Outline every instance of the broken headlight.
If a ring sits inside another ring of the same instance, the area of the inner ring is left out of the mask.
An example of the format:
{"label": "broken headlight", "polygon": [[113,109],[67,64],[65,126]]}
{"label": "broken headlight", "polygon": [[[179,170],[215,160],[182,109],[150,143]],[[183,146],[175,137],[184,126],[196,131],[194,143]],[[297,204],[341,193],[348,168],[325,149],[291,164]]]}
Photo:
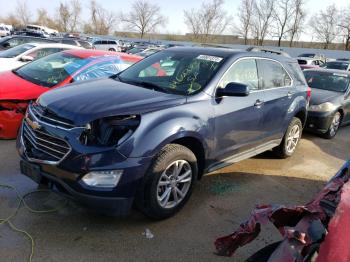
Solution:
{"label": "broken headlight", "polygon": [[120,116],[108,117],[96,120],[86,125],[86,127],[80,137],[80,142],[85,145],[90,146],[115,146],[120,144],[129,138],[139,125],[140,121],[140,115],[128,115],[126,116]]}

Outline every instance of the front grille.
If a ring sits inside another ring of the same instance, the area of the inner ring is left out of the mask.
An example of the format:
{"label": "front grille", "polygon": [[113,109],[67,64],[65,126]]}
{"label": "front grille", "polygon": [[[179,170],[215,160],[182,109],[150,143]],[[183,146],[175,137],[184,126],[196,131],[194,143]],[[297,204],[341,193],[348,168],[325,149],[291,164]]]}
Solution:
{"label": "front grille", "polygon": [[68,143],[64,140],[53,136],[49,134],[42,130],[34,129],[24,120],[23,125],[22,137],[26,152],[27,156],[32,159],[42,161],[48,161],[52,163],[58,163],[69,153],[71,149]]}
{"label": "front grille", "polygon": [[66,129],[70,129],[75,127],[72,121],[66,119],[58,116],[54,113],[49,110],[50,109],[45,108],[40,105],[36,104],[32,104],[29,108],[30,109],[30,113],[34,115],[36,119],[52,125]]}

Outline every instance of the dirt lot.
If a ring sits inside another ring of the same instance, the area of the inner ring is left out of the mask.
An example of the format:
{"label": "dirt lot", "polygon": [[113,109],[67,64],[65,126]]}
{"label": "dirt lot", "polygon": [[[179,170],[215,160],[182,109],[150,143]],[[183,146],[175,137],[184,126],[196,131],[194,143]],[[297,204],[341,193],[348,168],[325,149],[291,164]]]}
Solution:
{"label": "dirt lot", "polygon": [[[213,242],[216,237],[229,233],[245,220],[256,203],[302,204],[309,200],[340,167],[350,156],[350,127],[342,128],[335,140],[328,141],[306,133],[296,153],[291,159],[282,160],[274,159],[273,155],[268,152],[206,176],[199,182],[191,199],[182,212],[170,219],[159,222],[150,221],[134,210],[129,218],[122,219],[101,216],[91,213],[71,202],[63,209],[56,213],[44,214],[34,214],[22,208],[13,221],[19,228],[26,230],[35,238],[35,253],[33,261],[242,261],[254,251],[277,238],[279,234],[271,227],[265,229],[257,241],[238,251],[234,258],[222,258],[213,254],[214,249]],[[14,141],[0,141],[0,184],[4,183],[14,185],[23,193],[36,189],[35,184],[20,174]],[[22,235],[11,231],[7,226],[1,225],[0,230],[0,261],[27,261],[30,250],[30,241]],[[7,216],[16,208],[16,198],[13,192],[0,188],[0,218]],[[28,199],[29,204],[35,207],[51,207],[61,201],[52,195],[40,195]],[[155,236],[149,240],[143,233],[147,227]]]}

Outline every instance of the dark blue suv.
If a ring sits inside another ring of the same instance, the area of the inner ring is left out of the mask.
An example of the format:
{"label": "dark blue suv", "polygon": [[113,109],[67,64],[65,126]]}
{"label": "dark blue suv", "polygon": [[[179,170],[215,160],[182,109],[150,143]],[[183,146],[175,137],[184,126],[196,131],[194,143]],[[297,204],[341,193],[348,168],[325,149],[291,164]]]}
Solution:
{"label": "dark blue suv", "polygon": [[47,92],[29,107],[20,131],[17,144],[21,159],[21,172],[40,183],[45,183],[88,206],[119,214],[126,214],[133,203],[147,215],[156,218],[165,218],[171,216],[184,206],[190,196],[196,181],[204,174],[272,149],[279,157],[288,157],[293,154],[300,139],[307,112],[308,92],[304,77],[296,61],[282,54],[275,54],[255,50],[241,51],[228,49],[175,47],[159,52],[130,67],[121,73],[108,79],[79,83]]}

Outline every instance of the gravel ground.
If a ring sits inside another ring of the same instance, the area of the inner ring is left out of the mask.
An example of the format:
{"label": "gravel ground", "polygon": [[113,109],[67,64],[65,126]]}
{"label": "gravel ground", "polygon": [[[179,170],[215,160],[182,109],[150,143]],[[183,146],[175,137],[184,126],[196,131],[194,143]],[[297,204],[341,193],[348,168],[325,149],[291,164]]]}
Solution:
{"label": "gravel ground", "polygon": [[[233,258],[225,258],[214,255],[214,241],[216,237],[228,234],[238,227],[247,217],[256,204],[261,203],[301,204],[308,201],[341,166],[350,156],[350,127],[341,128],[335,140],[326,140],[310,134],[305,134],[297,151],[293,157],[283,160],[277,159],[269,152],[220,170],[204,177],[198,184],[190,201],[180,213],[174,217],[160,222],[150,221],[135,210],[128,218],[117,218],[101,216],[90,212],[71,202],[59,212],[47,214],[34,214],[22,208],[13,221],[15,225],[31,234],[35,241],[35,253],[33,261],[191,261],[242,261],[258,249],[271,242],[278,239],[279,235],[273,227],[264,228],[258,240],[239,250]],[[16,152],[14,141],[0,141],[0,184],[9,184],[15,186],[22,193],[36,189],[36,185],[28,179],[20,174],[18,164],[19,159]],[[7,225],[1,225],[0,230],[0,261],[27,261],[30,253],[30,242],[24,235],[11,231]],[[7,189],[0,188],[0,217],[6,217],[16,209],[16,195]],[[41,194],[28,199],[29,204],[35,207],[51,207],[60,203],[61,199],[52,194]],[[153,235],[152,239],[147,238],[144,233],[147,228]]]}

